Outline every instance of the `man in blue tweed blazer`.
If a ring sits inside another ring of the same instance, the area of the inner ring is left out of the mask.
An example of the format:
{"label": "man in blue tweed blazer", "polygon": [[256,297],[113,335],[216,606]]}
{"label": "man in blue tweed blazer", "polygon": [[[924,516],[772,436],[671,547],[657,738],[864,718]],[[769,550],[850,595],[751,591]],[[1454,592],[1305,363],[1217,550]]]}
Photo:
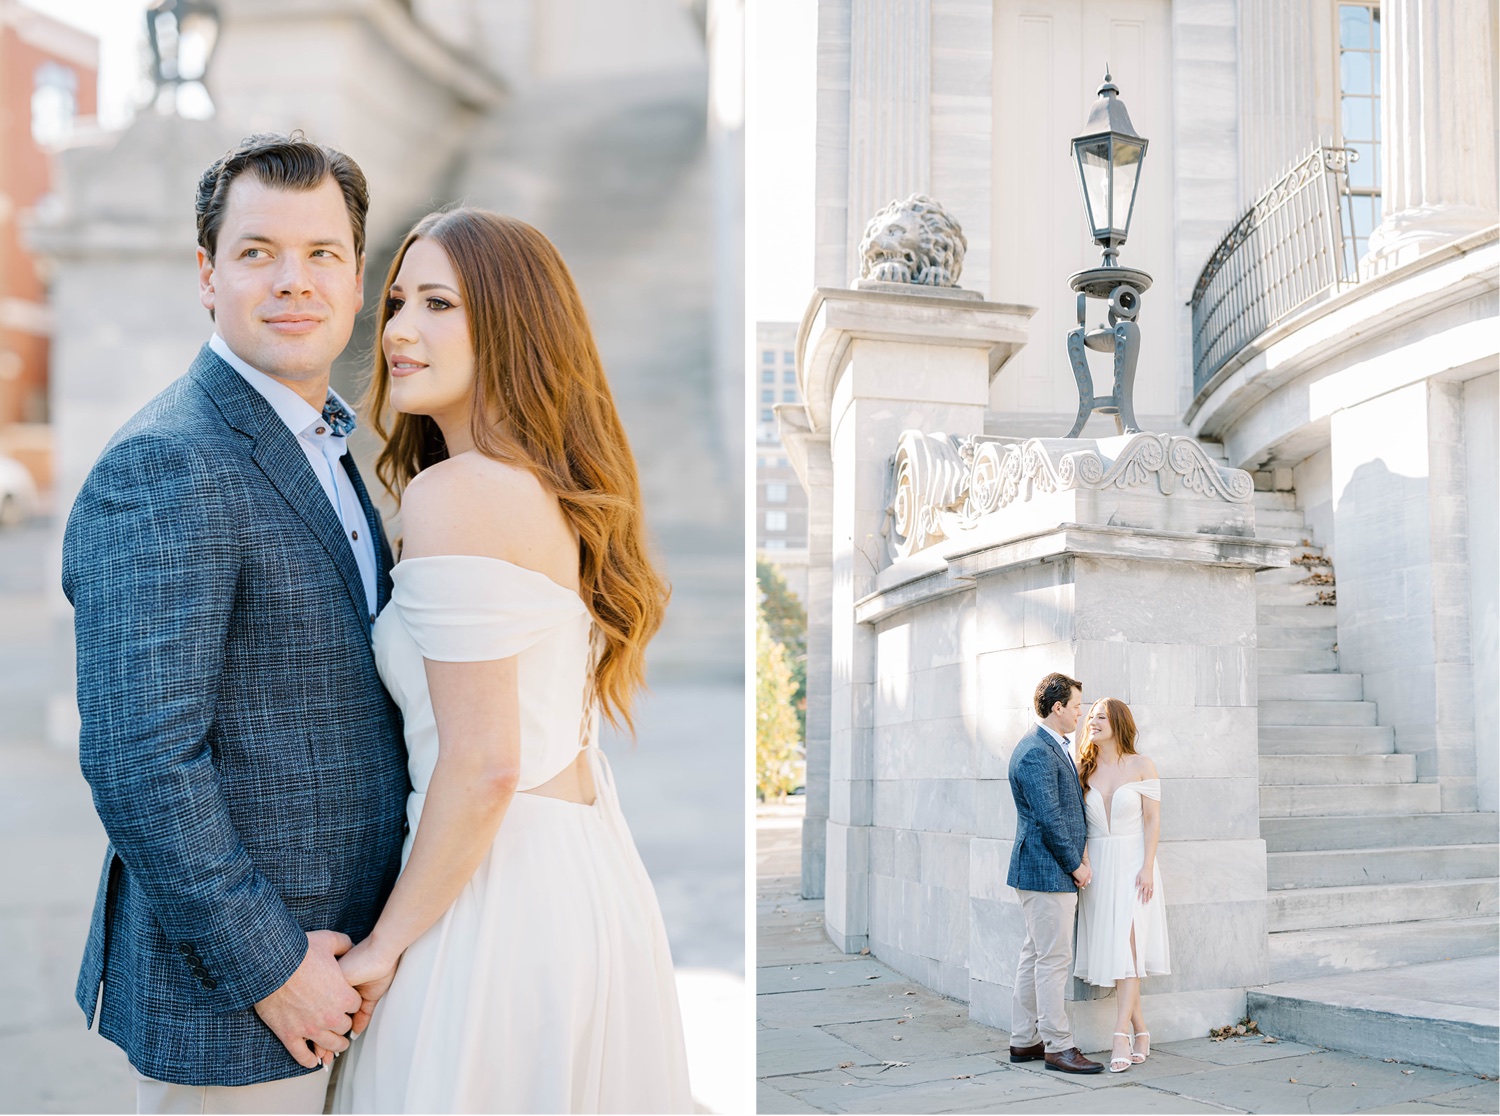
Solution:
{"label": "man in blue tweed blazer", "polygon": [[352,159],[297,136],[252,136],[204,172],[197,199],[201,298],[216,328],[189,370],[116,433],[88,476],[70,515],[64,543],[63,586],[75,609],[82,767],[110,841],[77,988],[78,1002],[100,1033],[124,1048],[137,1071],[139,1111],[321,1112],[328,1075],[319,1071],[342,1049],[360,998],[342,978],[337,957],[371,929],[398,871],[408,785],[399,714],[380,683],[370,644],[371,623],[389,595],[391,555],[378,514],[344,445],[354,415],[328,386],[331,364],[347,344],[361,300],[366,183]]}
{"label": "man in blue tweed blazer", "polygon": [[1069,753],[1067,735],[1075,730],[1082,711],[1081,682],[1055,672],[1038,683],[1033,700],[1037,723],[1017,744],[1008,767],[1010,787],[1017,811],[1017,829],[1006,883],[1018,890],[1025,926],[1013,993],[1010,1056],[1011,1063],[1044,1059],[1047,1068],[1072,1073],[1098,1073],[1103,1065],[1084,1057],[1074,1043],[1065,1007],[1065,994],[1071,975],[1077,888],[1087,886],[1091,872],[1083,862],[1086,832],[1083,796],[1077,772]]}

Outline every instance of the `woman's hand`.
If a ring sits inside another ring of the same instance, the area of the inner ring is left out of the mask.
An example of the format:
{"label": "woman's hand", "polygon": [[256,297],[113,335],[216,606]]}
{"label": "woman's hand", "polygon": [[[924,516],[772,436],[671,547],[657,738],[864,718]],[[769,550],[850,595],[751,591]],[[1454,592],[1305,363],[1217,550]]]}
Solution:
{"label": "woman's hand", "polygon": [[353,1017],[350,1037],[354,1038],[363,1032],[369,1023],[376,1004],[389,989],[399,963],[400,955],[388,956],[372,938],[367,938],[338,958],[345,979],[361,997],[361,1005]]}
{"label": "woman's hand", "polygon": [[1137,875],[1135,881],[1138,898],[1143,903],[1148,903],[1152,898],[1154,887],[1153,873],[1149,867],[1143,867]]}

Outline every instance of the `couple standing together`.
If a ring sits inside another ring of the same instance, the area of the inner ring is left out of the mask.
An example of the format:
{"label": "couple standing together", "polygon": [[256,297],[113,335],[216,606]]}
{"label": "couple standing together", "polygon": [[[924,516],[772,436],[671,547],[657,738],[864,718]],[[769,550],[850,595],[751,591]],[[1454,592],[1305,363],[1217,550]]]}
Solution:
{"label": "couple standing together", "polygon": [[[1129,706],[1115,698],[1101,698],[1089,709],[1076,751],[1068,741],[1083,716],[1081,682],[1055,672],[1038,683],[1033,701],[1037,724],[1014,748],[1007,773],[1017,812],[1017,830],[1006,883],[1018,892],[1025,926],[1012,1003],[1010,1058],[1012,1063],[1044,1059],[1047,1068],[1072,1073],[1096,1073],[1105,1068],[1078,1050],[1064,1004],[1071,978],[1116,990],[1117,1007],[1109,1070],[1119,1073],[1149,1057],[1150,1039],[1141,1004],[1141,978],[1170,973],[1166,919],[1156,855],[1160,832],[1160,782],[1153,761],[1135,750],[1136,728]],[[1077,956],[1074,964],[1074,910],[1077,914]]]}
{"label": "couple standing together", "polygon": [[[654,893],[627,830],[597,740],[599,713],[625,726],[669,592],[647,557],[637,476],[576,288],[553,245],[530,225],[471,208],[429,215],[404,239],[382,290],[368,412],[386,441],[377,470],[403,510],[399,564],[346,444],[356,416],[328,384],[363,299],[366,182],[352,159],[296,136],[254,135],[205,171],[196,196],[200,298],[215,327],[190,369],[116,433],[83,485],[65,531],[63,582],[76,614],[81,762],[110,841],[76,993],[81,1007],[139,1071],[138,1109],[155,1112],[323,1112],[445,1112],[691,1111],[683,1037],[667,941]],[[333,1096],[325,1072],[342,1053]]]}

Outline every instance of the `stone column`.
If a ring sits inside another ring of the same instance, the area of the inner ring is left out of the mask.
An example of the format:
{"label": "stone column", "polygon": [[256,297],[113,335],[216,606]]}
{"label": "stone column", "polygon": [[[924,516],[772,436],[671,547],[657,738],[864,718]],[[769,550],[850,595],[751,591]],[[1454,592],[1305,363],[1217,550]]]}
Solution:
{"label": "stone column", "polygon": [[866,946],[869,932],[869,828],[874,820],[872,752],[875,644],[872,630],[855,622],[856,604],[872,590],[886,547],[888,457],[902,429],[917,426],[960,434],[980,434],[991,375],[1024,341],[1024,324],[1032,309],[992,304],[949,290],[934,294],[818,289],[810,305],[799,340],[799,361],[811,432],[828,435],[831,478],[829,744],[829,814],[826,853],[825,925],[831,939],[848,953]]}
{"label": "stone column", "polygon": [[[1242,210],[1303,158],[1324,131],[1319,128],[1316,77],[1325,68],[1315,32],[1312,6],[1301,0],[1266,0],[1238,7],[1239,34],[1237,43],[1240,165],[1239,201]],[[1194,98],[1183,107],[1196,107],[1200,93],[1181,88],[1180,92]],[[1201,127],[1201,118],[1190,112],[1191,127]]]}
{"label": "stone column", "polygon": [[1495,223],[1497,206],[1495,88],[1491,5],[1482,0],[1384,0],[1381,7],[1383,41],[1381,47],[1382,200],[1383,220],[1369,238],[1369,257],[1377,272],[1399,266],[1433,248]]}

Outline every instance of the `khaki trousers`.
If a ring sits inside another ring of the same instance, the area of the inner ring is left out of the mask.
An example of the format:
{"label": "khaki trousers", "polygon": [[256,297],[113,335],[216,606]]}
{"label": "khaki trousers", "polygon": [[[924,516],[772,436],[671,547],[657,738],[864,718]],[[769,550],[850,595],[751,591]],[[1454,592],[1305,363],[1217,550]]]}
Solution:
{"label": "khaki trousers", "polygon": [[1075,1045],[1065,1007],[1066,991],[1070,980],[1077,895],[1073,892],[1037,892],[1017,889],[1025,924],[1025,936],[1021,948],[1013,994],[1011,1045],[1025,1048],[1043,1042],[1048,1053],[1067,1051]]}
{"label": "khaki trousers", "polygon": [[290,1116],[316,1116],[323,1113],[331,1075],[324,1071],[316,1071],[293,1078],[238,1087],[179,1085],[139,1076],[137,1090],[137,1113],[146,1114],[209,1116],[241,1116],[249,1114],[286,1114]]}

